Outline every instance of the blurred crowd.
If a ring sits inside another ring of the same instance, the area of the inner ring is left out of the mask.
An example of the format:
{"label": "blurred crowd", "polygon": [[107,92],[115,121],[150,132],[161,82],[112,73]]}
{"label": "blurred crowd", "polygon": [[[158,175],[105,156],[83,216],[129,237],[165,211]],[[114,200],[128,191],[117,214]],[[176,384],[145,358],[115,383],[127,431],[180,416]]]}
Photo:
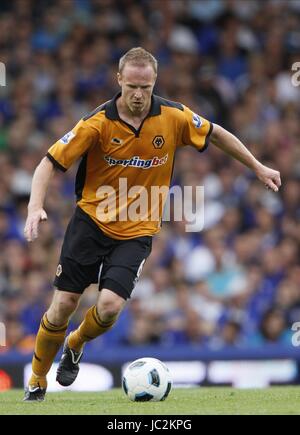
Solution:
{"label": "blurred crowd", "polygon": [[[300,319],[300,268],[299,259],[300,237],[300,87],[292,84],[292,65],[300,59],[300,2],[291,0],[79,0],[0,0],[0,61],[6,65],[6,87],[0,87],[0,319],[7,325],[7,346],[0,351],[16,350],[31,353],[40,319],[52,299],[52,285],[65,229],[74,208],[74,180],[76,166],[64,174],[56,171],[48,191],[45,206],[49,220],[41,225],[39,239],[30,245],[24,241],[23,232],[32,177],[35,168],[50,146],[72,128],[80,118],[118,92],[116,74],[119,57],[134,46],[141,46],[153,53],[159,61],[159,76],[155,92],[163,97],[181,102],[211,121],[222,125],[240,138],[259,160],[281,172],[283,185],[277,194],[265,189],[250,171],[211,145],[203,155],[188,147],[178,151],[172,186],[205,186],[205,225],[202,231],[190,233],[185,232],[185,222],[165,222],[159,235],[153,240],[153,250],[130,302],[113,329],[89,346],[154,344],[165,346],[188,344],[218,349],[228,346],[245,348],[270,343],[291,344],[291,325]],[[96,299],[97,289],[92,287],[86,291],[78,311],[72,319],[72,327],[80,322],[85,311]]]}

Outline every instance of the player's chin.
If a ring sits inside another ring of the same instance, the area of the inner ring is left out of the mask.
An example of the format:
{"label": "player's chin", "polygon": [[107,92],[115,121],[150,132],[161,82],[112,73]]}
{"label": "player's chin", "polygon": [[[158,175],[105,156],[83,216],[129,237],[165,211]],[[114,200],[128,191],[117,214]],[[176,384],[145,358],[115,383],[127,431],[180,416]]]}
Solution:
{"label": "player's chin", "polygon": [[132,103],[131,107],[131,111],[135,113],[139,113],[143,111],[144,108],[144,104],[140,103]]}

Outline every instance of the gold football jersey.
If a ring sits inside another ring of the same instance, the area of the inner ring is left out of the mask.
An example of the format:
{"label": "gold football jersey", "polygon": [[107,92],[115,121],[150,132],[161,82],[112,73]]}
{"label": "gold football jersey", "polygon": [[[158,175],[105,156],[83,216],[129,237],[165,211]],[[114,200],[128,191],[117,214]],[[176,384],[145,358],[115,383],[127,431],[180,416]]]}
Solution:
{"label": "gold football jersey", "polygon": [[48,150],[47,156],[57,168],[66,171],[76,160],[81,159],[76,178],[76,188],[77,204],[87,213],[106,235],[116,239],[126,239],[158,233],[160,228],[164,202],[168,192],[173,171],[175,151],[177,147],[191,145],[201,152],[207,147],[209,136],[212,130],[212,124],[183,105],[153,95],[151,109],[138,130],[119,118],[116,103],[119,93],[113,99],[102,105],[80,121],[75,127]]}

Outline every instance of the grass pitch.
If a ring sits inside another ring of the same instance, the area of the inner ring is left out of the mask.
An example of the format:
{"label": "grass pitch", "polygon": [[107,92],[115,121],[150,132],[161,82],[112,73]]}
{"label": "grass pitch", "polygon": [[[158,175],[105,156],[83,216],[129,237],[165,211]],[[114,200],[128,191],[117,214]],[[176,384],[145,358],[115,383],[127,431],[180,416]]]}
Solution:
{"label": "grass pitch", "polygon": [[0,415],[113,415],[212,415],[221,414],[238,415],[242,414],[263,415],[275,415],[279,414],[294,415],[300,415],[300,386],[298,387],[275,387],[257,390],[253,389],[241,390],[230,388],[211,387],[209,388],[173,389],[166,401],[155,403],[148,402],[142,403],[136,403],[128,400],[121,389],[114,389],[106,392],[92,393],[76,393],[72,392],[56,393],[48,393],[44,403],[22,403],[23,391],[17,390],[0,393]]}

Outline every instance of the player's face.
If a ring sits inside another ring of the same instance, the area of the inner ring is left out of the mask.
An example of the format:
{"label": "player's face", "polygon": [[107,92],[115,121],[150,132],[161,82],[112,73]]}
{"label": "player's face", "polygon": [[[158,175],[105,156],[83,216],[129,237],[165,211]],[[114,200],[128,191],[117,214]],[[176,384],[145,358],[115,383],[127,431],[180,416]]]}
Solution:
{"label": "player's face", "polygon": [[151,65],[142,66],[138,66],[126,63],[121,74],[118,74],[118,81],[122,91],[122,99],[133,115],[137,115],[142,114],[143,111],[149,109],[151,104],[151,98],[156,79],[156,75]]}

